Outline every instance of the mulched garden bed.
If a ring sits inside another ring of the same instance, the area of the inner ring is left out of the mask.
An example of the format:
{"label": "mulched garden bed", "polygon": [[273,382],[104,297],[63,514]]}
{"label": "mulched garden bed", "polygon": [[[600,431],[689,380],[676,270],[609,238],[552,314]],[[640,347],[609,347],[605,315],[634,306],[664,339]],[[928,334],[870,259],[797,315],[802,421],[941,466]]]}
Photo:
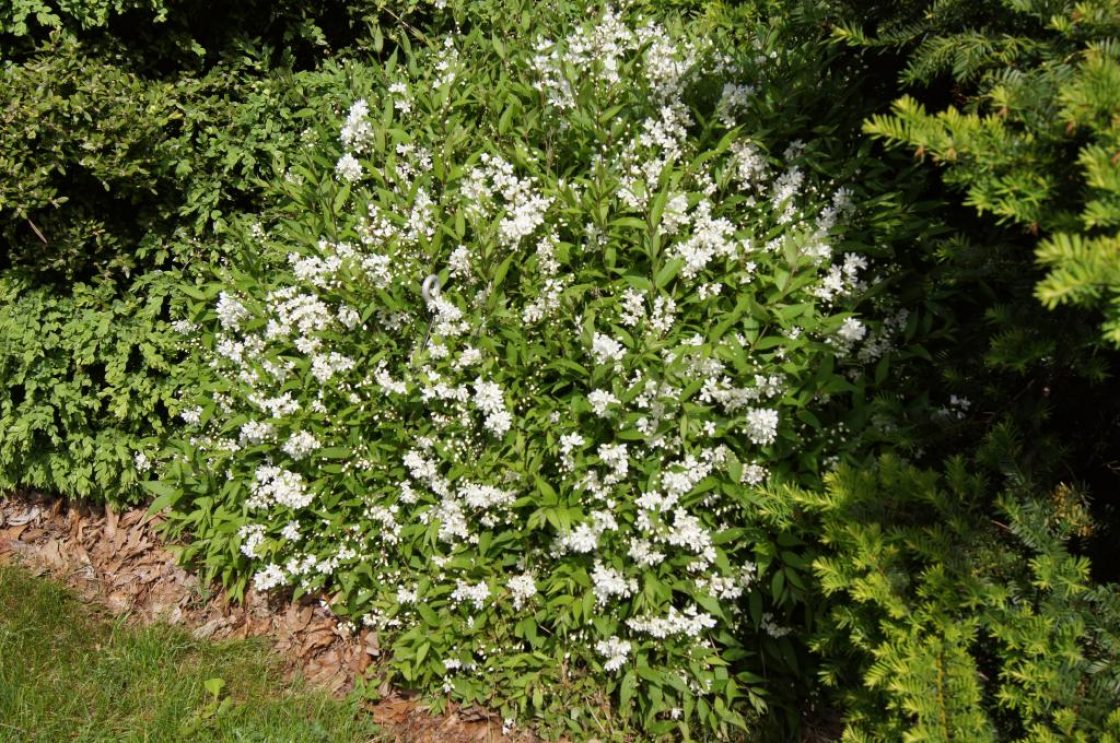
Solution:
{"label": "mulched garden bed", "polygon": [[[159,517],[148,516],[143,508],[118,512],[26,492],[0,500],[0,560],[17,561],[36,574],[52,576],[70,586],[83,601],[101,606],[136,623],[164,622],[188,628],[197,638],[227,639],[268,638],[275,652],[285,658],[289,674],[297,674],[339,696],[351,691],[359,678],[376,679],[380,650],[377,633],[367,628],[348,634],[320,601],[307,599],[295,602],[248,590],[243,603],[236,603],[221,589],[203,585],[196,577],[179,566],[173,553],[156,533]],[[483,709],[452,706],[442,716],[429,715],[419,699],[399,693],[383,682],[380,700],[367,706],[389,740],[416,742],[531,741],[527,734],[503,735],[501,719]]]}

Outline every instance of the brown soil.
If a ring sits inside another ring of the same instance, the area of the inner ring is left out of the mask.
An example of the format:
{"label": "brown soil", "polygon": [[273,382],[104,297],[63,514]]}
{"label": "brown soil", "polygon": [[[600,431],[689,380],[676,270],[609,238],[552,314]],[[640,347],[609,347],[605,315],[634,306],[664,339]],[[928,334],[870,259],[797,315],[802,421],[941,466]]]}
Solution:
{"label": "brown soil", "polygon": [[[198,639],[266,637],[284,659],[290,676],[296,673],[339,696],[350,691],[359,677],[376,682],[380,652],[377,633],[366,628],[349,635],[319,601],[290,602],[250,590],[241,604],[234,603],[224,591],[202,584],[181,566],[154,529],[160,517],[148,517],[142,508],[118,512],[30,494],[0,500],[0,560],[19,562],[38,575],[48,574],[73,588],[80,598],[138,623],[165,622],[187,628]],[[417,698],[399,694],[383,683],[380,701],[369,704],[369,710],[389,741],[445,743],[528,740],[528,736],[503,736],[501,720],[481,709],[452,707],[440,717],[429,714]]]}

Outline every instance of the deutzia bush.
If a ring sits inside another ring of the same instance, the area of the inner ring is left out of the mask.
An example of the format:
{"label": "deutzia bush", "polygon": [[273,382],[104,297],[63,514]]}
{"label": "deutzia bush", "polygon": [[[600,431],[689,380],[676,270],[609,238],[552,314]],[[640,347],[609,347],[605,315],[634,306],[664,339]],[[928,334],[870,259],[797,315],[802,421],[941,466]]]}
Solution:
{"label": "deutzia bush", "polygon": [[898,318],[885,322],[856,311],[873,280],[867,259],[838,245],[848,206],[847,190],[813,177],[802,143],[779,143],[774,153],[752,131],[752,95],[767,85],[767,54],[607,10],[590,22],[523,24],[494,35],[479,28],[392,56],[388,64],[354,68],[354,103],[308,134],[308,158],[281,184],[290,202],[287,219],[246,232],[246,259],[200,293],[190,321],[212,371],[181,413],[193,432],[169,472],[182,485],[156,505],[171,505],[170,523],[195,539],[187,551],[235,585],[327,595],[335,613],[377,629],[399,683],[500,707],[507,717],[555,725],[555,710],[576,730],[610,730],[630,717],[655,736],[677,730],[724,734],[764,709],[777,681],[798,663],[805,558],[785,509],[758,487],[768,480],[810,481],[851,444],[841,412],[869,394],[863,368],[884,353]]}

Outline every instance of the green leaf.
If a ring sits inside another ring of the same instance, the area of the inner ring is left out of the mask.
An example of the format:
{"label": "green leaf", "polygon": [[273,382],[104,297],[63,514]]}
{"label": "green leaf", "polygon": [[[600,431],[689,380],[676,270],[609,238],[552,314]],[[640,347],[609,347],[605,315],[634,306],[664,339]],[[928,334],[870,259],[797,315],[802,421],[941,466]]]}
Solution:
{"label": "green leaf", "polygon": [[633,670],[628,670],[624,675],[620,683],[619,690],[619,708],[626,715],[631,708],[631,701],[637,686],[637,679]]}
{"label": "green leaf", "polygon": [[156,514],[167,508],[175,505],[182,496],[183,491],[167,483],[156,481],[145,481],[140,483],[143,488],[157,497],[153,500],[148,509],[148,514]]}
{"label": "green leaf", "polygon": [[683,260],[679,258],[674,258],[669,261],[658,271],[653,284],[659,289],[663,289],[677,276],[684,264]]}
{"label": "green leaf", "polygon": [[491,37],[492,47],[500,59],[506,60],[508,56],[507,48],[501,39],[495,35]]}
{"label": "green leaf", "polygon": [[204,687],[209,694],[216,699],[222,692],[226,685],[225,680],[219,677],[212,677],[214,678],[209,678],[204,681]]}

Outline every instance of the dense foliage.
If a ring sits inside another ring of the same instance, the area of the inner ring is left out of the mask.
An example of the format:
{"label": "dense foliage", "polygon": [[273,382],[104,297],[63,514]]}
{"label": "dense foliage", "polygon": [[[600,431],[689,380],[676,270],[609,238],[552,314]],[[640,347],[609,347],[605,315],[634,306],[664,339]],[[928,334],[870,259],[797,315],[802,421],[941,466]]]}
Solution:
{"label": "dense foliage", "polygon": [[170,408],[177,398],[176,367],[185,363],[184,347],[164,319],[177,278],[172,274],[150,273],[131,283],[132,297],[118,297],[109,286],[76,286],[71,296],[63,298],[11,276],[0,279],[0,392],[0,486],[10,488],[23,485],[66,494],[74,497],[124,499],[136,492],[139,479],[146,479],[161,445]]}
{"label": "dense foliage", "polygon": [[1090,526],[1078,494],[1067,487],[1057,488],[1044,503],[1033,499],[1030,491],[1001,493],[996,518],[989,516],[990,482],[963,458],[950,461],[944,479],[886,457],[876,465],[858,471],[845,465],[829,476],[825,490],[792,495],[819,516],[824,553],[813,563],[824,595],[844,597],[830,608],[814,645],[825,659],[823,678],[838,690],[847,710],[845,740],[1115,740],[1120,738],[1120,709],[1116,704],[1120,683],[1120,594],[1114,586],[1093,586],[1086,558],[1069,553],[1067,542]]}
{"label": "dense foliage", "polygon": [[[1107,338],[1109,296],[1117,285],[1106,264],[1115,258],[1115,230],[1104,217],[1116,198],[1108,183],[1119,165],[1096,157],[1108,144],[1116,107],[1114,86],[1108,85],[1117,19],[1115,2],[935,2],[879,3],[867,0],[815,4],[795,25],[825,29],[840,43],[839,64],[859,71],[872,98],[863,128],[876,139],[893,145],[909,144],[926,173],[939,172],[947,188],[933,193],[937,203],[927,218],[944,228],[938,236],[914,243],[912,270],[928,277],[931,301],[951,338],[934,349],[942,382],[954,394],[972,400],[974,414],[962,420],[962,437],[931,450],[943,456],[977,444],[996,423],[1010,424],[1024,443],[1019,462],[1044,490],[1065,481],[1088,487],[1090,511],[1100,528],[1084,540],[1096,560],[1097,573],[1115,578],[1113,545],[1120,530],[1114,443],[1120,427],[1120,397],[1113,382],[1120,359]],[[1066,284],[1079,307],[1054,306],[1052,288]],[[1077,250],[1054,262],[1052,247],[1067,243],[1082,245]],[[1107,339],[1099,332],[1103,314]]]}
{"label": "dense foliage", "polygon": [[0,353],[5,385],[0,392],[0,483],[50,488],[69,496],[121,500],[140,497],[136,452],[159,448],[170,418],[165,404],[187,375],[188,360],[169,324],[176,286],[227,256],[224,234],[238,213],[268,207],[263,184],[282,175],[306,125],[309,103],[349,97],[344,80],[315,72],[320,58],[369,34],[362,18],[374,10],[357,3],[310,8],[299,5],[237,4],[216,11],[209,4],[0,2],[0,267],[4,301]]}
{"label": "dense foliage", "polygon": [[750,0],[737,4],[647,0],[617,7],[562,2],[304,3],[0,2],[0,484],[114,501],[154,494],[188,561],[232,587],[322,596],[345,621],[377,627],[394,684],[499,709],[510,723],[555,735],[786,739],[840,717],[847,739],[1105,740],[1118,735],[1120,609],[1115,591],[1120,396],[1116,392],[1119,12],[1115,1]]}
{"label": "dense foliage", "polygon": [[923,10],[920,3],[905,3],[869,37],[858,25],[842,26],[841,37],[866,46],[899,46],[911,49],[900,79],[909,86],[929,86],[948,76],[961,103],[930,114],[921,101],[908,95],[894,102],[892,114],[873,116],[866,130],[895,143],[907,144],[944,167],[945,182],[966,192],[965,204],[1040,237],[1035,254],[1048,273],[1038,284],[1037,295],[1048,307],[1071,303],[1103,311],[1105,339],[1120,345],[1120,232],[1119,124],[1115,113],[1120,106],[1120,4],[1113,0],[1055,4],[1046,0],[1003,0],[999,3],[939,2]]}

